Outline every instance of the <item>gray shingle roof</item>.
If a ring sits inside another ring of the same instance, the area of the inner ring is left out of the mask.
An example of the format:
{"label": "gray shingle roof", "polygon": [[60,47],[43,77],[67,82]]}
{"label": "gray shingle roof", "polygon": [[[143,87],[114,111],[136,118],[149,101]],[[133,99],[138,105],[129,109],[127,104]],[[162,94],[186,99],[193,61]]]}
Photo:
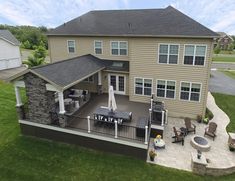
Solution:
{"label": "gray shingle roof", "polygon": [[20,42],[14,37],[10,31],[6,30],[0,30],[0,38],[2,38],[6,40],[15,45],[20,45]]}
{"label": "gray shingle roof", "polygon": [[105,68],[104,63],[103,65],[102,60],[96,57],[89,54],[90,55],[86,55],[78,57],[77,57],[62,61],[33,68],[32,71],[36,73],[57,85],[63,88],[72,84],[78,81],[79,80],[86,78],[95,72]]}
{"label": "gray shingle roof", "polygon": [[219,35],[214,32],[172,7],[170,6],[164,9],[151,9],[129,10],[113,10],[95,11],[91,11],[60,26],[49,32],[48,35],[63,35],[98,36],[145,36],[176,37],[182,36],[191,37],[216,37]]}

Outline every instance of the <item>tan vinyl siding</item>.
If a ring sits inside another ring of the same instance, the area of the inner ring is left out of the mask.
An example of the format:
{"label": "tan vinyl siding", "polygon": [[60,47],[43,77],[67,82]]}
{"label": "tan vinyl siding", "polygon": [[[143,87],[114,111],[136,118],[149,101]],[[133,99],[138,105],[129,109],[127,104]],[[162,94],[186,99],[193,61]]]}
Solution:
{"label": "tan vinyl siding", "polygon": [[[149,78],[153,78],[153,93],[156,94],[156,79],[169,80],[176,80],[176,99],[170,99],[158,98],[158,100],[162,100],[166,103],[166,108],[169,109],[169,114],[172,116],[185,116],[196,117],[197,114],[201,114],[204,115],[205,105],[206,100],[207,96],[208,86],[208,70],[210,66],[211,61],[211,46],[212,40],[200,39],[166,39],[160,38],[156,39],[144,38],[134,38],[129,41],[130,51],[129,50],[130,61],[130,100],[134,101],[143,102],[150,102],[150,97],[144,96],[134,95],[134,78],[137,77]],[[207,50],[205,66],[197,66],[183,65],[184,48],[184,44],[207,44]],[[165,43],[180,44],[179,53],[178,64],[176,65],[158,64],[158,43]],[[180,81],[185,81],[202,83],[201,94],[200,102],[184,101],[179,99],[180,89]]]}
{"label": "tan vinyl siding", "polygon": [[[123,56],[111,55],[110,42],[113,41],[125,41],[129,42],[127,38],[116,38],[118,37],[113,38],[101,37],[71,37],[73,36],[65,37],[59,37],[49,36],[48,39],[50,50],[50,57],[52,62],[66,59],[70,58],[87,54],[91,54],[103,59],[122,60],[128,60],[128,54],[127,56]],[[94,40],[101,40],[103,44],[103,51],[101,55],[96,55],[94,51]],[[75,40],[75,49],[76,47],[75,53],[68,53],[67,46],[67,40]]]}
{"label": "tan vinyl siding", "polygon": [[[129,95],[130,101],[145,102],[150,102],[150,96],[142,96],[134,94],[134,77],[149,78],[153,79],[152,90],[155,95],[156,93],[156,80],[160,79],[163,80],[172,80],[176,81],[176,94],[175,99],[170,99],[158,98],[158,100],[164,100],[166,107],[169,111],[169,115],[178,117],[183,116],[195,117],[199,114],[204,115],[205,112],[208,88],[208,82],[210,75],[211,56],[213,41],[212,39],[182,38],[135,38],[89,37],[57,37],[49,36],[48,41],[49,43],[51,60],[56,61],[66,59],[75,56],[80,56],[86,54],[92,54],[100,58],[114,60],[123,60],[130,61],[130,70],[129,74],[126,74],[126,95]],[[205,66],[201,66],[183,65],[184,53],[184,44],[203,44],[207,46]],[[174,65],[164,64],[158,64],[158,49],[160,43],[169,44],[179,44],[179,51],[178,64]],[[184,101],[180,99],[180,82],[182,81],[200,83],[202,84],[201,91],[200,102]],[[128,41],[128,56],[117,56],[111,55],[110,44],[111,41]],[[99,40],[103,42],[103,55],[95,55],[94,50],[94,40]],[[110,72],[102,71],[102,78],[103,92],[108,93],[108,75]],[[76,40],[76,50],[74,54],[69,54],[67,48],[67,40]],[[91,91],[96,91],[96,85],[93,86],[89,85],[81,84],[82,88],[88,86]],[[117,75],[122,73],[111,72]]]}

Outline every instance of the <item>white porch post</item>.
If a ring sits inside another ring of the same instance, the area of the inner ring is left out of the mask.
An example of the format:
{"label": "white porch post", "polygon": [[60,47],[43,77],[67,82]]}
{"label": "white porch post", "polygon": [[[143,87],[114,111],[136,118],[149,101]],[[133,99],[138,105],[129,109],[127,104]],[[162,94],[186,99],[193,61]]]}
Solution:
{"label": "white porch post", "polygon": [[118,129],[117,120],[113,121],[115,122],[115,138],[119,137],[117,135]]}
{"label": "white porch post", "polygon": [[151,109],[153,109],[153,99],[151,99]]}
{"label": "white porch post", "polygon": [[164,124],[164,111],[162,111],[162,115],[161,126],[165,125]]}
{"label": "white porch post", "polygon": [[58,92],[59,104],[60,111],[59,112],[60,114],[64,114],[65,112],[64,102],[63,91],[59,91],[61,92]]}
{"label": "white porch post", "polygon": [[165,110],[165,115],[166,117],[165,124],[169,123],[168,122],[168,110]]}
{"label": "white porch post", "polygon": [[22,105],[21,94],[20,96],[20,91],[19,87],[15,86],[15,90],[16,100],[16,106],[19,107]]}
{"label": "white porch post", "polygon": [[150,123],[152,122],[152,109],[149,109],[149,111]]}
{"label": "white porch post", "polygon": [[98,73],[98,85],[102,85],[102,74],[100,70]]}
{"label": "white porch post", "polygon": [[144,144],[148,144],[148,126],[146,124],[145,129],[145,140]]}
{"label": "white porch post", "polygon": [[88,126],[88,133],[90,133],[90,116],[87,116]]}

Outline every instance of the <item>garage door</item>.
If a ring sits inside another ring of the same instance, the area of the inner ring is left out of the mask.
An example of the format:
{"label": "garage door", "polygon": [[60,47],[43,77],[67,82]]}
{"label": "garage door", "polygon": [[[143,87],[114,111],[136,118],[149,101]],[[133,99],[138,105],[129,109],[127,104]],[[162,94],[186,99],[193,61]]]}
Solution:
{"label": "garage door", "polygon": [[21,66],[21,62],[19,58],[13,58],[11,59],[4,59],[0,60],[0,70],[8,69],[17,67]]}

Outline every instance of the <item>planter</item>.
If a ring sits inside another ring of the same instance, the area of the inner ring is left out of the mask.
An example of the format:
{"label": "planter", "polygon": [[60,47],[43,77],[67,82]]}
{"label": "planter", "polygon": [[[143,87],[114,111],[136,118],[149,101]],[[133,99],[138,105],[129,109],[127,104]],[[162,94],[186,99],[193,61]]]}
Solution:
{"label": "planter", "polygon": [[150,161],[154,161],[155,157],[150,157]]}

